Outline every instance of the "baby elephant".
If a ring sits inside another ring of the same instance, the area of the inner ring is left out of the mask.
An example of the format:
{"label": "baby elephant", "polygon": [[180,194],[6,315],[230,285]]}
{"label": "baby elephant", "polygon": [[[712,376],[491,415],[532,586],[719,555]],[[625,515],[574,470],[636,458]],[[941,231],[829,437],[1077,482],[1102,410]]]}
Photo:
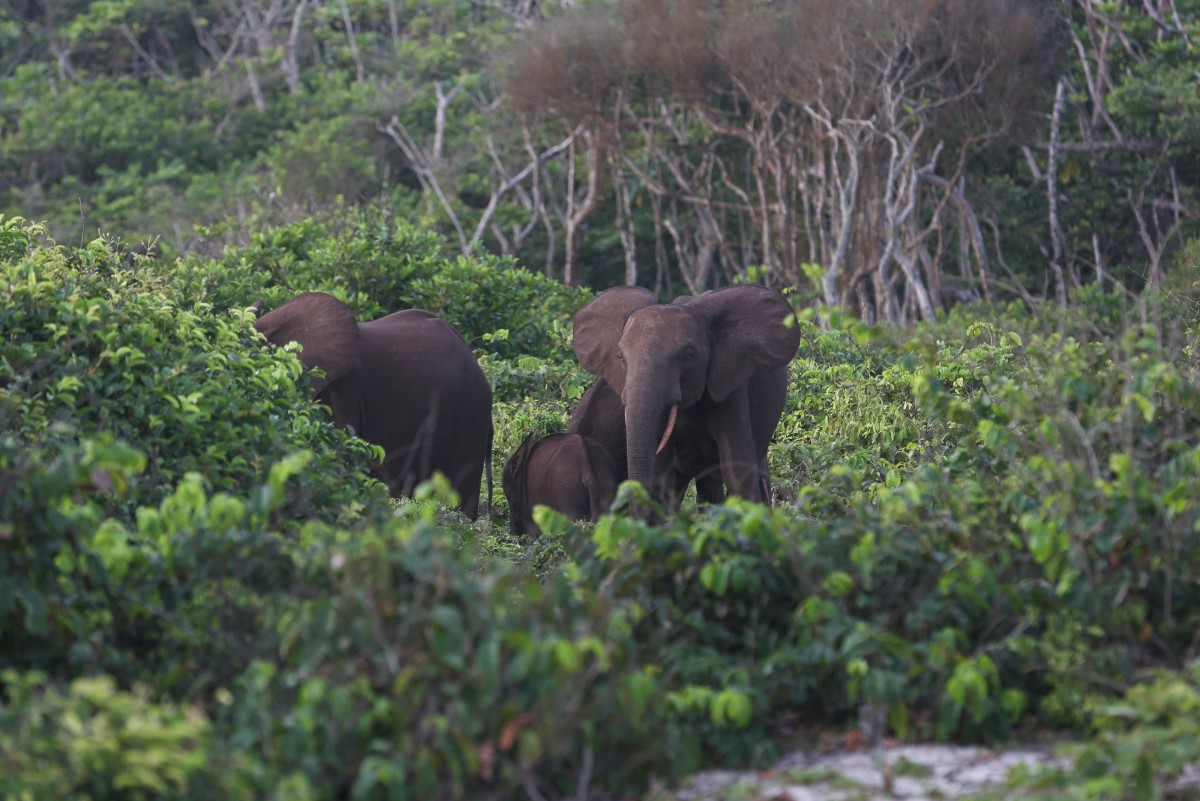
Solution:
{"label": "baby elephant", "polygon": [[612,459],[597,441],[580,434],[550,434],[535,442],[531,433],[507,463],[503,473],[503,488],[510,507],[511,533],[537,536],[541,533],[532,517],[533,507],[538,504],[549,506],[573,520],[596,520],[609,509],[615,497],[618,475]]}

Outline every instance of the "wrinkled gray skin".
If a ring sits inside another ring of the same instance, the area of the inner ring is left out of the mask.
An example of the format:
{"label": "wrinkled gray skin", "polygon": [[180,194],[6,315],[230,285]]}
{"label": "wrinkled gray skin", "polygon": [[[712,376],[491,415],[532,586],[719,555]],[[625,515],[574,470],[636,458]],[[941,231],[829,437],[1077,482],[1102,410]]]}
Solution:
{"label": "wrinkled gray skin", "polygon": [[[650,488],[650,496],[668,512],[676,511],[692,480],[696,480],[697,498],[702,503],[721,503],[725,497],[725,487],[721,477],[718,449],[715,440],[704,431],[687,430],[689,420],[686,415],[681,421],[677,419],[675,432],[663,451],[654,457],[654,486]],[[627,451],[624,407],[619,396],[602,376],[584,394],[572,414],[567,431],[593,438],[603,447],[617,468],[618,484],[628,478]]]}
{"label": "wrinkled gray skin", "polygon": [[[767,449],[786,400],[786,366],[798,349],[800,333],[792,309],[780,293],[762,286],[739,285],[659,304],[651,291],[635,287],[617,287],[601,294],[575,314],[574,345],[582,367],[602,378],[623,405],[627,477],[644,485],[672,511],[690,480],[697,479],[701,501],[721,500],[712,475],[715,468],[729,494],[769,503],[770,483],[766,461]],[[611,416],[612,398],[605,400],[598,389],[588,404],[597,408],[580,418]],[[671,406],[677,406],[677,417],[670,440],[656,459],[655,451],[666,428]],[[616,441],[610,423],[590,426],[601,441]]]}
{"label": "wrinkled gray skin", "polygon": [[593,439],[570,433],[550,435],[536,442],[530,434],[507,463],[502,476],[503,488],[510,507],[510,529],[513,534],[538,536],[541,532],[531,516],[534,506],[540,504],[549,506],[572,520],[596,520],[611,507],[617,487],[617,469],[602,445]]}
{"label": "wrinkled gray skin", "polygon": [[444,473],[460,497],[460,509],[473,520],[478,514],[481,475],[492,445],[491,388],[467,343],[454,328],[429,312],[407,309],[368,323],[358,323],[350,309],[338,299],[325,293],[306,293],[259,318],[254,325],[272,344],[301,343],[300,359],[306,366],[320,368],[326,375],[313,378],[313,398],[329,407],[335,424],[384,449],[384,459],[371,473],[387,485],[393,497],[407,496],[436,471]]}

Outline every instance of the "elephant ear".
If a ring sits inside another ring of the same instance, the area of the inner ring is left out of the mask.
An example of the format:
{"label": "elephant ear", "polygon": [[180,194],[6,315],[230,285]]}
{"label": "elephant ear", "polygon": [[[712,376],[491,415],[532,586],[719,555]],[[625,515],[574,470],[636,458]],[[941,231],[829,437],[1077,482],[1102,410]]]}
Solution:
{"label": "elephant ear", "polygon": [[530,432],[520,446],[507,463],[504,470],[504,478],[514,481],[525,473],[528,459],[533,450],[534,442],[534,435]]}
{"label": "elephant ear", "polygon": [[321,369],[326,375],[313,378],[314,396],[318,395],[331,383],[346,375],[359,362],[361,345],[358,324],[353,313],[342,301],[327,293],[305,293],[258,319],[254,326],[273,344],[281,346],[293,341],[303,346],[298,358],[308,367]]}
{"label": "elephant ear", "polygon": [[736,285],[690,297],[678,298],[677,303],[705,310],[713,315],[707,383],[708,392],[715,401],[722,401],[757,373],[783,367],[795,356],[799,345],[800,333],[793,309],[778,291],[755,285]]}
{"label": "elephant ear", "polygon": [[573,336],[574,348],[580,363],[588,372],[604,377],[619,395],[624,391],[624,371],[617,358],[617,347],[627,318],[634,310],[658,303],[655,293],[641,287],[619,286],[604,291],[576,313],[573,326]]}

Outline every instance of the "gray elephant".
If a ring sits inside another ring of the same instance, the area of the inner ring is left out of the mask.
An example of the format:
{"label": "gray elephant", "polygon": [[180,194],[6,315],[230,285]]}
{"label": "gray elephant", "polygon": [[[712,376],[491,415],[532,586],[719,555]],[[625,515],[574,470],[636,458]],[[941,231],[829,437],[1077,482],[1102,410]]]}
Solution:
{"label": "gray elephant", "polygon": [[560,432],[535,441],[532,434],[527,437],[505,466],[502,477],[503,487],[510,509],[510,530],[515,535],[537,535],[541,533],[533,520],[532,513],[534,506],[540,504],[553,508],[572,520],[596,520],[612,506],[618,484],[617,468],[603,447],[596,440],[576,434]]}
{"label": "gray elephant", "polygon": [[[715,440],[704,431],[688,430],[686,414],[681,425],[678,418],[672,436],[654,456],[653,485],[649,490],[652,498],[667,511],[676,511],[692,480],[696,481],[697,499],[702,503],[719,503],[725,499],[725,488],[721,475],[718,449]],[[572,413],[567,431],[596,439],[617,467],[618,483],[628,479],[627,448],[624,407],[620,396],[602,376],[584,394]]]}
{"label": "gray elephant", "polygon": [[313,398],[329,407],[335,424],[384,449],[384,459],[371,473],[387,485],[393,497],[407,496],[437,470],[444,474],[460,497],[460,509],[473,520],[478,514],[481,474],[490,455],[492,436],[492,391],[469,346],[454,328],[426,310],[404,310],[367,323],[358,323],[352,311],[338,299],[325,293],[305,293],[259,318],[254,325],[272,344],[283,345],[294,340],[303,347],[298,356],[306,366],[322,370],[325,375],[313,378]]}
{"label": "gray elephant", "polygon": [[[762,503],[770,501],[770,481],[766,461],[767,449],[786,402],[787,365],[799,348],[800,332],[791,307],[780,293],[762,286],[738,285],[660,304],[649,290],[623,286],[605,291],[577,312],[574,321],[574,348],[583,368],[602,377],[623,408],[627,474],[673,511],[691,479],[696,481],[701,501],[721,500],[725,492]],[[587,401],[591,410],[575,428],[613,442],[612,424],[595,422],[613,417],[611,396],[606,400],[598,393]]]}

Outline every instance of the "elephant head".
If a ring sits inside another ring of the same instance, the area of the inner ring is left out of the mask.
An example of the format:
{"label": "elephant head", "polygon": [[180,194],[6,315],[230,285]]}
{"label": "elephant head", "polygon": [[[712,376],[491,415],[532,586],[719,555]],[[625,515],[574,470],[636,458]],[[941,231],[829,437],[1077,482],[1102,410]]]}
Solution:
{"label": "elephant head", "polygon": [[[761,286],[741,285],[680,298],[670,305],[657,303],[653,294],[642,288],[620,287],[603,292],[574,316],[574,346],[582,367],[604,378],[620,396],[624,406],[629,478],[651,488],[656,449],[661,450],[671,436],[677,414],[688,414],[688,430],[705,432],[719,445],[722,476],[732,491],[744,497],[761,497],[759,463],[765,461],[765,449],[782,409],[784,388],[779,373],[798,350],[800,331],[786,321],[795,314],[781,294]],[[763,392],[781,397],[762,399]]]}
{"label": "elephant head", "polygon": [[324,376],[313,376],[313,396],[317,396],[329,385],[348,374],[358,363],[362,349],[359,326],[354,314],[342,301],[326,293],[314,292],[300,295],[258,319],[254,326],[273,344],[282,346],[295,340],[303,347],[298,356],[305,367],[322,369]]}

